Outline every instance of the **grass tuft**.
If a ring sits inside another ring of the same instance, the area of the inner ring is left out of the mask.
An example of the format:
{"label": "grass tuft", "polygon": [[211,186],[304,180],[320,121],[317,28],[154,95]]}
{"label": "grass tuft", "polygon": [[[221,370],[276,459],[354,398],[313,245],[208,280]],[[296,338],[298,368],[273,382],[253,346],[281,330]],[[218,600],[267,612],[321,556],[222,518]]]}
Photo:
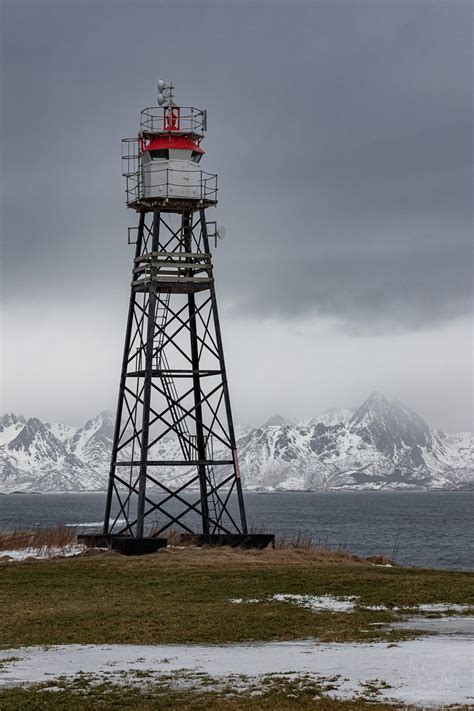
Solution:
{"label": "grass tuft", "polygon": [[10,532],[4,533],[0,533],[0,551],[18,550],[25,549],[61,549],[76,543],[77,533],[76,528],[63,526],[46,528],[39,528],[32,530],[16,529]]}

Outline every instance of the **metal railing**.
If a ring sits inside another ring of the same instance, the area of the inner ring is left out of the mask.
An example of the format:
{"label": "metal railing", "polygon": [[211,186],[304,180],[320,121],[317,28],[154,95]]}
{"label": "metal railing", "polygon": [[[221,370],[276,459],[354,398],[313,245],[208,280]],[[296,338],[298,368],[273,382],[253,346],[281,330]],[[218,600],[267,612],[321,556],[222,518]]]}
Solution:
{"label": "metal railing", "polygon": [[[152,176],[152,179],[148,178],[144,186],[142,170],[126,176],[126,187],[127,205],[143,199],[179,199],[196,200],[211,203],[217,202],[217,175],[199,171],[189,171],[165,168],[149,172],[147,176]],[[174,174],[179,172],[186,173],[193,177],[191,182],[184,184],[173,179]]]}
{"label": "metal railing", "polygon": [[[192,134],[196,136],[203,137],[207,127],[207,112],[193,107],[171,107],[179,111],[179,125],[173,129],[173,132]],[[140,126],[144,132],[153,133],[167,133],[170,131],[168,115],[169,117],[170,107],[157,107],[148,107],[142,110],[140,116]]]}
{"label": "metal railing", "polygon": [[141,160],[138,137],[128,138],[122,139],[121,146],[122,144],[122,175],[125,177],[134,175],[138,170]]}

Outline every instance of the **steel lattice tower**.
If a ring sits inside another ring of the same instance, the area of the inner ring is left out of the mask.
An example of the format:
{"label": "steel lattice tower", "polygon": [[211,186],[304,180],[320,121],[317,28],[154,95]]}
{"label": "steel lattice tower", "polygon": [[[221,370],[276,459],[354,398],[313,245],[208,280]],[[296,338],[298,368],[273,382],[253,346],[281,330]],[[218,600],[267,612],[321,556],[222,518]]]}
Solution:
{"label": "steel lattice tower", "polygon": [[198,164],[204,152],[201,147],[207,121],[206,112],[192,108],[179,107],[174,104],[171,85],[159,82],[161,106],[143,109],[138,138],[123,140],[124,173],[127,183],[127,206],[138,214],[138,227],[128,229],[135,246],[130,297],[104,523],[103,535],[138,538],[160,538],[170,526],[177,526],[185,532],[211,538],[248,534],[216,297],[210,241],[217,235],[215,222],[207,222],[206,209],[217,204],[217,176],[204,172]]}

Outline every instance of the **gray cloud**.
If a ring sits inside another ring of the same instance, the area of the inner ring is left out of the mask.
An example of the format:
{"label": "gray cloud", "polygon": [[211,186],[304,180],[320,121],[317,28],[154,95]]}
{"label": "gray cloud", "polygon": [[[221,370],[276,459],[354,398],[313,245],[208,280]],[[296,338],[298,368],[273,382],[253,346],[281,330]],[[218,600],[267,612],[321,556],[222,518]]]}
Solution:
{"label": "gray cloud", "polygon": [[231,234],[221,268],[221,293],[256,314],[280,317],[310,313],[335,316],[364,329],[397,323],[408,328],[460,315],[470,308],[471,175],[472,171],[470,70],[472,50],[469,20],[471,3],[338,2],[287,3],[137,3],[114,3],[80,2],[3,3],[4,117],[3,165],[5,261],[11,266],[4,276],[59,295],[62,278],[112,285],[129,258],[123,240],[128,217],[120,207],[123,194],[118,156],[120,138],[137,130],[137,110],[146,102],[153,103],[156,73],[173,71],[179,98],[210,106],[209,167],[219,169],[223,197],[220,213]]}
{"label": "gray cloud", "polygon": [[120,172],[120,140],[138,130],[138,110],[154,102],[157,77],[174,79],[178,100],[209,109],[206,168],[219,173],[221,200],[215,218],[227,225],[228,237],[215,254],[220,302],[250,320],[273,319],[285,327],[289,320],[322,317],[338,321],[350,333],[406,332],[435,327],[467,314],[472,306],[471,260],[472,214],[471,2],[386,0],[254,2],[145,2],[4,0],[1,5],[2,101],[1,171],[4,298],[12,307],[32,300],[48,314],[73,304],[115,315],[120,331],[118,302],[125,304],[131,254],[125,231],[136,219],[124,209],[124,187]]}
{"label": "gray cloud", "polygon": [[[403,253],[387,254],[349,252],[335,255],[313,255],[302,263],[298,255],[291,255],[285,260],[279,260],[273,265],[271,274],[267,278],[258,299],[252,286],[237,297],[236,309],[244,308],[246,313],[253,313],[257,303],[257,313],[269,317],[309,316],[316,310],[322,315],[339,318],[344,327],[363,332],[405,330],[455,318],[469,311],[471,304],[471,297],[466,286],[469,282],[471,267],[469,260],[463,261],[446,246],[427,257],[425,249],[414,249]],[[249,270],[246,282],[252,285],[259,280],[259,267]]]}

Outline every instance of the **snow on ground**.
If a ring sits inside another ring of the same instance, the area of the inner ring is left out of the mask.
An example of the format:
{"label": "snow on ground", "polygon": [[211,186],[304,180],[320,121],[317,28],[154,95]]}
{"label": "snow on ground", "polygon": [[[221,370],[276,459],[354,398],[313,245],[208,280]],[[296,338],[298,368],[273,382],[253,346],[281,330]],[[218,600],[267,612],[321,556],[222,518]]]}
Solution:
{"label": "snow on ground", "polygon": [[336,597],[329,595],[317,596],[311,595],[289,594],[283,594],[277,593],[263,600],[252,598],[247,599],[239,598],[230,599],[230,603],[239,604],[245,603],[249,604],[274,601],[279,602],[287,602],[299,605],[314,611],[321,611],[344,612],[353,610],[357,602],[358,598],[353,596],[351,597]]}
{"label": "snow on ground", "polygon": [[228,600],[232,603],[237,604],[253,604],[261,602],[269,602],[273,601],[282,602],[288,602],[305,607],[314,611],[347,612],[353,611],[357,605],[363,609],[374,611],[399,611],[402,609],[406,609],[429,613],[464,612],[469,610],[471,606],[457,604],[445,603],[423,604],[412,606],[408,608],[392,607],[389,608],[384,605],[359,605],[357,596],[343,597],[337,597],[329,595],[317,596],[311,595],[289,594],[284,594],[278,593],[264,599],[248,598],[235,598]]}
{"label": "snow on ground", "polygon": [[[306,641],[221,646],[181,645],[142,646],[132,645],[75,645],[44,648],[30,647],[0,651],[1,669],[0,686],[10,686],[15,684],[49,682],[62,675],[70,678],[79,673],[106,676],[111,681],[119,681],[126,672],[129,684],[131,672],[148,671],[155,680],[162,675],[174,674],[177,683],[188,674],[204,673],[221,682],[233,679],[241,685],[240,675],[244,675],[253,683],[265,674],[279,674],[295,676],[310,675],[314,680],[337,676],[336,689],[326,692],[338,698],[348,698],[367,695],[367,684],[375,681],[380,690],[379,698],[401,703],[432,706],[450,704],[468,704],[474,702],[472,669],[474,636],[440,635],[401,642],[397,645],[343,643],[321,643]],[[143,683],[143,679],[137,678],[137,683]]]}
{"label": "snow on ground", "polygon": [[228,601],[234,604],[243,604],[241,603],[249,604],[253,604],[257,603],[262,602],[262,600],[258,598],[246,598],[248,599],[240,598],[232,598]]}
{"label": "snow on ground", "polygon": [[360,607],[363,609],[375,611],[379,610],[386,611],[399,611],[404,610],[417,611],[427,613],[431,613],[466,612],[471,610],[472,606],[463,604],[447,603],[431,603],[429,604],[422,604],[406,607],[396,607],[398,606],[389,607],[382,605],[361,605]]}
{"label": "snow on ground", "polygon": [[448,611],[456,611],[463,612],[468,610],[470,606],[461,604],[439,603],[431,604],[421,604],[415,607],[416,609],[422,612],[435,613],[442,613]]}
{"label": "snow on ground", "polygon": [[344,612],[353,610],[357,601],[357,597],[341,597],[337,598],[329,595],[317,596],[309,595],[287,594],[275,594],[270,599],[279,602],[290,602],[315,611],[321,611]]}
{"label": "snow on ground", "polygon": [[[436,617],[436,618],[420,616],[415,616],[404,620],[390,623],[390,628],[395,629],[407,629],[446,635],[456,635],[469,636],[474,640],[474,617],[470,616],[458,616]],[[474,683],[474,669],[473,671],[473,685]]]}
{"label": "snow on ground", "polygon": [[78,555],[82,553],[87,549],[85,545],[72,544],[62,547],[51,547],[31,548],[33,547],[10,550],[0,550],[0,558],[4,557],[8,557],[12,562],[17,561],[21,561],[30,558],[44,559],[58,557],[68,557]]}

